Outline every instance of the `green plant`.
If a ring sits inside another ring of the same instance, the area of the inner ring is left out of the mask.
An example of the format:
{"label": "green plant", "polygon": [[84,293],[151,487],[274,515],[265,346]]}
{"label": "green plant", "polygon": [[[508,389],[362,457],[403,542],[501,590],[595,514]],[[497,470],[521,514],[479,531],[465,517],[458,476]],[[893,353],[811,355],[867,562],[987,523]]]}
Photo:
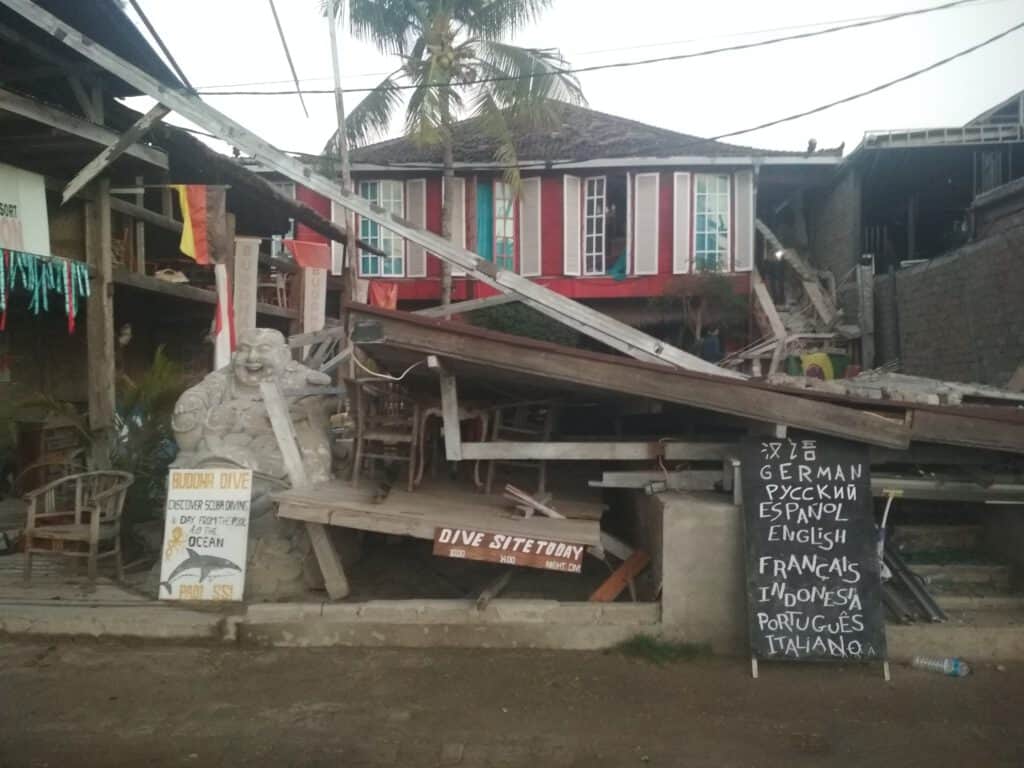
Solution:
{"label": "green plant", "polygon": [[133,473],[135,480],[126,497],[125,516],[129,524],[162,516],[167,468],[177,452],[171,424],[174,406],[187,385],[182,365],[168,358],[162,346],[157,348],[152,364],[137,382],[126,375],[120,377],[118,390],[114,437],[111,447],[110,463],[113,468]]}
{"label": "green plant", "polygon": [[659,666],[672,662],[687,661],[710,655],[712,649],[706,644],[698,644],[666,641],[648,634],[638,634],[618,644],[612,649],[631,658],[640,659]]}
{"label": "green plant", "polygon": [[660,314],[666,324],[681,318],[677,336],[672,341],[682,347],[690,346],[700,340],[708,328],[717,327],[724,334],[746,334],[749,314],[749,301],[746,295],[737,293],[732,279],[726,275],[715,273],[701,273],[692,277],[676,279],[669,283],[664,293],[649,300],[651,308]]}
{"label": "green plant", "polygon": [[468,320],[471,324],[482,328],[558,344],[565,346],[576,346],[579,341],[579,334],[558,321],[552,319],[531,308],[521,304],[508,304],[479,310],[468,314]]}
{"label": "green plant", "polygon": [[[519,179],[513,124],[542,125],[552,121],[551,99],[583,104],[582,92],[575,76],[564,71],[569,65],[556,49],[525,48],[502,42],[552,4],[552,0],[341,0],[321,0],[321,10],[325,15],[348,4],[352,35],[372,43],[383,53],[399,56],[404,62],[360,102],[346,119],[346,140],[355,147],[387,133],[393,116],[405,104],[405,133],[420,144],[442,147],[444,176],[454,177],[454,142],[451,125],[465,108],[478,120],[483,133],[497,141],[495,158],[504,169],[505,180],[518,189]],[[442,206],[442,235],[449,237],[451,213],[447,184]],[[442,304],[450,303],[451,278],[450,265],[444,263],[442,277]],[[340,138],[336,133],[324,152],[336,155]],[[410,90],[395,90],[399,86],[411,86]]]}

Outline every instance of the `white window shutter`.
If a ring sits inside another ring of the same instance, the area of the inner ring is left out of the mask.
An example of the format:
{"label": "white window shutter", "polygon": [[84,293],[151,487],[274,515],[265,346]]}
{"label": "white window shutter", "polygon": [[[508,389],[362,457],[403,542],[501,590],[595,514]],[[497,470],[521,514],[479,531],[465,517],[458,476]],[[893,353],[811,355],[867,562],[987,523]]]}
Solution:
{"label": "white window shutter", "polygon": [[[451,183],[451,189],[449,200],[451,210],[450,215],[450,221],[451,241],[456,245],[462,248],[466,247],[465,179],[458,177],[452,177],[451,179],[445,178],[443,183]],[[451,272],[453,276],[465,276],[466,272],[462,269],[453,265]]]}
{"label": "white window shutter", "polygon": [[676,172],[673,176],[673,274],[687,274],[690,270],[691,192],[691,174],[686,172]]}
{"label": "white window shutter", "polygon": [[626,274],[632,274],[633,270],[633,242],[632,238],[634,214],[633,201],[633,178],[632,173],[626,172]]}
{"label": "white window shutter", "polygon": [[563,178],[563,213],[564,233],[563,254],[565,275],[579,276],[581,272],[581,212],[580,177],[565,174]]}
{"label": "white window shutter", "polygon": [[735,174],[733,187],[735,196],[734,203],[735,218],[734,229],[735,252],[734,257],[734,272],[751,271],[754,262],[755,202],[753,171],[742,171]]}
{"label": "white window shutter", "polygon": [[536,177],[522,179],[521,188],[519,217],[520,231],[520,273],[525,276],[540,276],[542,272],[541,251],[541,179]]}
{"label": "white window shutter", "polygon": [[636,175],[634,254],[634,273],[638,275],[653,275],[658,273],[658,251],[659,233],[658,229],[659,201],[659,173],[643,173]]}
{"label": "white window shutter", "polygon": [[[411,179],[406,182],[406,218],[416,226],[426,230],[426,179]],[[406,276],[411,277],[426,277],[426,250],[422,247],[408,241],[406,257]]]}

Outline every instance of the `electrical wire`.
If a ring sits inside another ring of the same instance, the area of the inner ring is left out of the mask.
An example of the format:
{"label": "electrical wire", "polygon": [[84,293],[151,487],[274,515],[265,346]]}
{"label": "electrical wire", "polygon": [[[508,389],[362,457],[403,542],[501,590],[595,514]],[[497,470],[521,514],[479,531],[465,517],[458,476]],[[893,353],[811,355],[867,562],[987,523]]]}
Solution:
{"label": "electrical wire", "polygon": [[304,99],[299,80],[285,35],[275,5],[274,0],[268,0],[278,34],[281,43],[291,72],[298,96],[306,118],[310,117]]}
{"label": "electrical wire", "polygon": [[353,354],[350,357],[363,371],[375,377],[396,382],[403,380],[413,369],[425,362],[425,360],[418,361],[409,366],[401,375],[397,377],[373,371],[367,367],[359,360],[357,355]]}
{"label": "electrical wire", "polygon": [[[827,19],[814,22],[748,30],[676,40],[637,44],[607,48],[578,51],[567,51],[565,55],[567,59],[625,51],[650,49],[703,42],[719,39],[733,39],[755,35],[773,33],[847,23],[883,19],[887,14],[874,14],[866,16]],[[216,89],[277,85],[294,82],[293,79],[268,80],[204,84],[197,87],[203,91],[212,91]],[[389,75],[393,70],[383,71],[352,73],[344,77],[350,80]],[[332,80],[331,76],[300,78],[300,82],[312,83]],[[1007,0],[975,0],[976,5],[987,4],[995,2],[1003,2]]]}
{"label": "electrical wire", "polygon": [[[973,3],[978,0],[952,0],[939,6],[921,8],[848,24],[834,26],[823,29],[751,42],[687,53],[629,61],[614,62],[583,67],[557,68],[544,72],[521,75],[506,75],[477,78],[447,83],[418,84],[412,83],[390,86],[383,89],[376,87],[342,89],[342,93],[369,93],[381,90],[394,91],[415,90],[425,87],[456,87],[499,82],[506,82],[543,77],[551,77],[607,70],[627,68],[664,62],[685,60],[730,52],[743,51],[796,40],[808,39],[847,30],[866,27],[900,19],[921,15]],[[272,96],[293,95],[300,90],[306,94],[334,94],[334,89],[283,89],[279,90],[242,90],[200,91],[203,95],[232,96]]]}

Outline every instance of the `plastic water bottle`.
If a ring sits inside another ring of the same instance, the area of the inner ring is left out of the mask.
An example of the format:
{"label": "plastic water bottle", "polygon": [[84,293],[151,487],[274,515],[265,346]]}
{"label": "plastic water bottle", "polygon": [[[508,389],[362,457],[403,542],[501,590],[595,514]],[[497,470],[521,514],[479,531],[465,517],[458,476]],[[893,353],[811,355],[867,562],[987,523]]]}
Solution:
{"label": "plastic water bottle", "polygon": [[915,668],[936,672],[955,677],[964,677],[970,674],[970,668],[968,664],[962,660],[954,657],[941,658],[933,657],[917,656],[913,658],[911,666]]}

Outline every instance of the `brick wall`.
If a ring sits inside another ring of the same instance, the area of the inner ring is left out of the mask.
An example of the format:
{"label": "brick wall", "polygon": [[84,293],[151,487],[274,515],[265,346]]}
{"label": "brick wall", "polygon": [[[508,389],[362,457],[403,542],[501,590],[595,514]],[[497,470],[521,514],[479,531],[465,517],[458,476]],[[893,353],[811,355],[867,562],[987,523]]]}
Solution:
{"label": "brick wall", "polygon": [[1024,359],[1024,227],[1023,220],[1018,226],[1007,228],[927,263],[896,272],[894,277],[880,276],[875,279],[875,298],[877,361],[884,362],[896,356],[895,339],[899,340],[899,354],[903,372],[949,380],[1004,385]]}
{"label": "brick wall", "polygon": [[859,304],[855,274],[850,274],[859,262],[861,246],[861,187],[859,174],[854,168],[844,174],[831,189],[816,202],[812,202],[808,208],[808,225],[811,250],[810,259],[818,268],[831,270],[839,285],[838,297],[840,306],[844,311],[846,322],[858,323]]}

